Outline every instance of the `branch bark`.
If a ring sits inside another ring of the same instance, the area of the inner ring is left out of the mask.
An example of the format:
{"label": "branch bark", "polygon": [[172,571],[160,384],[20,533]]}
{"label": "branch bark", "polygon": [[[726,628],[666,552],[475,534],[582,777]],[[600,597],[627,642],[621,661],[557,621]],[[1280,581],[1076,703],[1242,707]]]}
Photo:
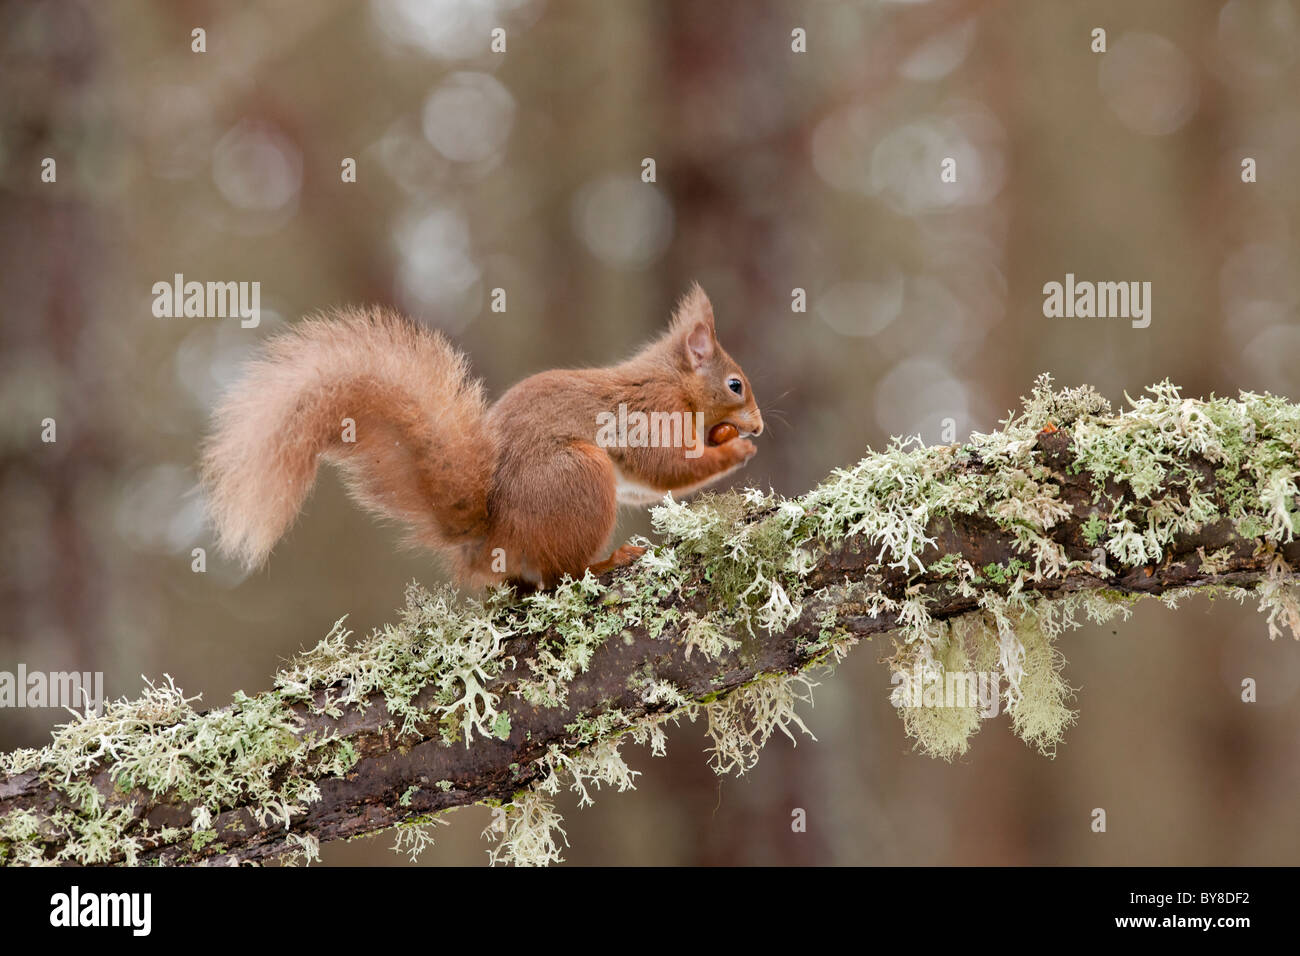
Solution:
{"label": "branch bark", "polygon": [[[634,719],[657,713],[666,705],[648,702],[638,690],[637,674],[673,684],[690,702],[710,702],[766,674],[797,672],[813,666],[826,649],[816,641],[829,613],[843,633],[861,638],[890,631],[900,623],[893,615],[870,613],[872,594],[924,596],[932,619],[941,621],[978,611],[977,598],[961,595],[939,574],[884,569],[878,562],[879,546],[853,536],[840,540],[816,540],[804,546],[817,559],[804,578],[798,618],[775,634],[764,634],[711,658],[688,648],[683,627],[671,624],[655,635],[635,624],[597,648],[587,669],[570,682],[563,707],[538,707],[511,693],[531,674],[526,664],[541,643],[565,640],[556,631],[512,637],[506,651],[517,660],[487,688],[499,697],[511,727],[507,740],[475,738],[471,745],[444,742],[436,717],[417,724],[414,734],[399,735],[385,700],[376,693],[364,708],[346,707],[337,717],[315,712],[337,688],[317,689],[315,707],[295,703],[299,739],[335,737],[350,744],[358,760],[343,776],[318,777],[320,797],[294,816],[287,832],[324,841],[356,837],[457,806],[494,801],[507,802],[545,775],[542,759],[552,745],[573,748],[573,723],[616,709]],[[1115,568],[1113,578],[1081,569],[1023,585],[1050,598],[1090,589],[1153,596],[1175,589],[1226,585],[1252,588],[1266,577],[1278,554],[1291,566],[1300,560],[1300,542],[1264,548],[1259,539],[1243,537],[1226,517],[1175,538],[1158,564]],[[262,826],[248,806],[228,806],[211,819],[216,838],[199,847],[189,837],[195,806],[170,793],[115,789],[114,765],[105,759],[84,776],[113,808],[126,808],[131,819],[122,832],[142,834],[139,862],[186,863],[256,862],[274,858],[286,851],[285,826]],[[1087,562],[1095,550],[1084,532],[1099,491],[1116,501],[1134,498],[1132,488],[1110,479],[1102,488],[1085,470],[1074,474],[1071,440],[1065,429],[1038,432],[1030,457],[1069,513],[1047,533],[1069,558]],[[1010,527],[985,513],[936,515],[926,530],[933,540],[918,556],[927,569],[946,554],[959,555],[977,567],[1008,564],[1024,554]],[[72,805],[67,786],[57,786],[38,768],[0,778],[0,823],[17,811],[31,811],[43,821]],[[705,615],[714,596],[708,583],[698,577],[659,601],[660,608]],[[1221,475],[1205,460],[1189,455],[1183,462],[1219,501]],[[46,827],[39,838],[44,857],[55,858],[67,838]],[[976,473],[987,468],[977,455],[953,462],[951,469]],[[159,827],[174,827],[185,833],[160,842]],[[634,568],[617,571],[605,583],[640,573]],[[773,509],[745,515],[743,521],[762,521]],[[428,690],[414,702],[422,707],[433,702]],[[121,850],[109,853],[107,862],[121,862]],[[979,589],[1006,588],[986,580]]]}

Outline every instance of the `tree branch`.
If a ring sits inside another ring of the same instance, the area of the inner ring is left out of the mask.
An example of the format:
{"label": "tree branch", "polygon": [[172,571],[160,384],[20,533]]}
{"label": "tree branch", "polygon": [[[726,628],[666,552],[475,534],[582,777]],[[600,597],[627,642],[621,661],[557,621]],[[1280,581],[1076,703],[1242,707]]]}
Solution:
{"label": "tree branch", "polygon": [[403,622],[350,647],[341,629],[276,677],[276,690],[198,714],[168,685],[61,728],[48,748],[0,756],[0,853],[6,861],[217,863],[263,861],[324,842],[427,821],[440,811],[477,802],[507,806],[504,846],[512,859],[554,859],[552,850],[528,851],[525,838],[550,839],[526,818],[560,779],[625,784],[617,749],[622,736],[651,737],[663,719],[708,713],[720,767],[746,768],[770,732],[795,724],[788,676],[834,661],[860,638],[899,630],[898,669],[928,661],[952,669],[953,621],[975,622],[978,642],[1014,671],[1004,625],[1080,596],[1115,607],[1133,597],[1214,588],[1253,589],[1273,620],[1300,620],[1294,593],[1296,477],[1300,475],[1300,409],[1268,395],[1189,403],[1165,385],[1118,417],[1089,388],[1054,394],[1042,380],[1022,415],[962,446],[890,449],[839,472],[798,500],[748,493],[662,507],[654,517],[664,542],[638,566],[520,600],[497,594],[482,605],[413,589]]}

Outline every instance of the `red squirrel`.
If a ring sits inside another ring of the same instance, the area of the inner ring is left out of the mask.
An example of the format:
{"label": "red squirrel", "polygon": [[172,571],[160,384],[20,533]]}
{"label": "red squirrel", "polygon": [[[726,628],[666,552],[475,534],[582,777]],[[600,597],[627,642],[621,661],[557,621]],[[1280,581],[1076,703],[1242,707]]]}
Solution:
{"label": "red squirrel", "polygon": [[[339,467],[351,495],[364,509],[406,525],[408,541],[445,555],[459,580],[470,585],[505,582],[549,588],[590,568],[595,574],[633,562],[645,549],[625,544],[603,561],[597,560],[614,532],[618,504],[646,504],[695,491],[741,468],[757,451],[748,436],[760,435],[764,424],[747,377],[717,341],[712,305],[697,283],[677,305],[668,331],[620,364],[605,368],[547,371],[525,378],[489,407],[480,382],[470,379],[466,359],[441,335],[383,309],[353,310],[307,319],[271,341],[219,404],[203,454],[202,473],[209,510],[223,551],[238,555],[250,569],[260,565],[294,520],[314,482],[320,458]],[[608,440],[621,406],[644,417],[674,413],[684,422],[676,448],[655,442]],[[720,445],[703,439],[711,428]]]}

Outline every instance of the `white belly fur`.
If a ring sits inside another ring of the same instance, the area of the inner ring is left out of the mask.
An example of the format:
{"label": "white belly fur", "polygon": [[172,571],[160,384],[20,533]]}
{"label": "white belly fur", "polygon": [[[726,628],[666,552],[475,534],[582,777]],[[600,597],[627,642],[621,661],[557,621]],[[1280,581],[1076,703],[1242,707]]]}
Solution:
{"label": "white belly fur", "polygon": [[616,497],[619,504],[643,506],[658,503],[664,498],[664,492],[658,491],[623,474],[620,470],[616,469]]}

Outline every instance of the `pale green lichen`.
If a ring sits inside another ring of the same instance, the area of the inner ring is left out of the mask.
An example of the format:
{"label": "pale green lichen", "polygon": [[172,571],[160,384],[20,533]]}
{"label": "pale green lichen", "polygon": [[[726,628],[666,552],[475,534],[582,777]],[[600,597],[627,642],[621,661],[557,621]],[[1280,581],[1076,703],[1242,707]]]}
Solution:
{"label": "pale green lichen", "polygon": [[791,731],[794,727],[816,740],[795,709],[798,703],[812,704],[812,689],[818,685],[802,673],[792,674],[780,673],[765,675],[721,698],[704,709],[708,723],[707,730],[712,740],[710,764],[718,775],[733,773],[742,775],[756,764],[761,750],[773,733],[779,730],[794,743],[798,740]]}
{"label": "pale green lichen", "polygon": [[528,790],[521,794],[505,809],[500,830],[495,822],[482,832],[485,838],[497,837],[499,842],[489,851],[489,861],[493,864],[505,864],[543,866],[563,861],[557,835],[567,847],[567,837],[562,825],[562,820],[548,796],[537,790]]}
{"label": "pale green lichen", "polygon": [[[246,807],[261,826],[285,829],[285,848],[312,859],[315,848],[287,827],[319,794],[318,779],[350,773],[358,757],[349,741],[304,734],[297,709],[335,717],[382,697],[399,740],[434,735],[464,747],[511,736],[510,718],[493,686],[516,661],[505,652],[511,637],[539,635],[511,692],[537,708],[566,705],[569,686],[605,644],[637,627],[710,660],[745,654],[746,640],[792,628],[812,605],[817,616],[800,626],[796,646],[811,664],[833,666],[858,640],[839,620],[838,605],[895,623],[894,674],[918,675],[924,693],[973,671],[998,675],[998,700],[1016,734],[1049,755],[1074,717],[1056,643],[1063,629],[1127,614],[1136,596],[1108,590],[1065,595],[1050,590],[1069,574],[1115,579],[1121,570],[1164,562],[1175,538],[1226,521],[1270,558],[1268,573],[1253,592],[1205,581],[1189,591],[1257,600],[1273,637],[1287,628],[1300,636],[1300,599],[1279,547],[1293,539],[1299,519],[1300,409],[1277,397],[1244,392],[1236,399],[1189,400],[1164,381],[1118,416],[1090,387],[1055,391],[1043,376],[1018,414],[960,445],[925,447],[916,439],[898,440],[795,500],[757,491],[705,497],[689,505],[668,500],[651,514],[661,541],[608,587],[590,576],[523,599],[499,590],[478,601],[412,587],[402,620],[354,643],[340,621],[322,643],[296,657],[275,679],[274,690],[201,715],[170,682],[59,728],[48,747],[0,755],[0,773],[36,771],[61,799],[51,812],[16,811],[0,818],[0,861],[12,863],[137,861],[144,851],[180,845],[179,861],[213,852],[231,807]],[[539,770],[513,767],[514,780],[537,779],[505,805],[493,861],[544,863],[559,860],[564,833],[550,799],[566,782],[584,805],[601,786],[624,790],[635,783],[619,749],[627,739],[663,753],[665,722],[706,716],[716,771],[744,773],[773,732],[809,731],[795,710],[814,686],[805,672],[764,674],[740,687],[694,699],[646,667],[630,683],[647,712],[630,717],[609,701],[570,722],[565,743],[549,745]],[[926,751],[948,759],[964,753],[984,716],[967,704],[955,707],[900,706],[903,727]],[[978,568],[960,554],[934,555],[935,530],[942,518],[986,517],[1014,543],[1015,555]],[[1089,478],[1094,494],[1078,536],[1094,553],[1086,560],[1072,559],[1052,535],[1074,514],[1061,497],[1060,468]],[[195,806],[191,830],[150,828],[137,818],[137,796],[167,792]],[[822,553],[853,542],[869,550],[858,580],[808,585]],[[417,855],[430,841],[431,816],[399,826],[399,848]],[[968,599],[976,610],[953,620],[935,621],[934,604],[944,594]],[[1229,567],[1232,553],[1199,556],[1198,572],[1209,580]],[[1047,462],[1041,439],[1064,430],[1069,455]],[[90,786],[86,775],[100,765],[112,768],[111,793]],[[898,590],[880,588],[887,574],[908,578]],[[396,799],[409,806],[411,788]]]}
{"label": "pale green lichen", "polygon": [[421,855],[435,844],[435,831],[437,827],[449,825],[447,821],[436,815],[419,815],[399,824],[391,830],[396,838],[391,849],[397,853],[406,855],[411,862],[416,862]]}
{"label": "pale green lichen", "polygon": [[315,834],[291,832],[286,835],[286,844],[290,849],[282,858],[282,864],[289,866],[303,865],[307,866],[314,862],[320,862],[319,841]]}
{"label": "pale green lichen", "polygon": [[[408,607],[400,624],[387,626],[355,645],[349,645],[341,620],[319,645],[297,657],[276,679],[276,686],[286,699],[308,702],[315,712],[338,716],[347,705],[365,707],[372,694],[382,694],[390,712],[402,718],[401,733],[413,733],[420,722],[435,716],[455,716],[467,747],[476,733],[485,737],[497,736],[509,727],[500,723],[499,700],[485,688],[513,661],[502,652],[510,631],[481,604],[461,600],[450,590],[433,593],[414,587],[408,590]],[[415,706],[416,695],[428,692],[432,686],[435,704],[430,710]],[[315,691],[324,687],[323,700],[315,700]]]}

